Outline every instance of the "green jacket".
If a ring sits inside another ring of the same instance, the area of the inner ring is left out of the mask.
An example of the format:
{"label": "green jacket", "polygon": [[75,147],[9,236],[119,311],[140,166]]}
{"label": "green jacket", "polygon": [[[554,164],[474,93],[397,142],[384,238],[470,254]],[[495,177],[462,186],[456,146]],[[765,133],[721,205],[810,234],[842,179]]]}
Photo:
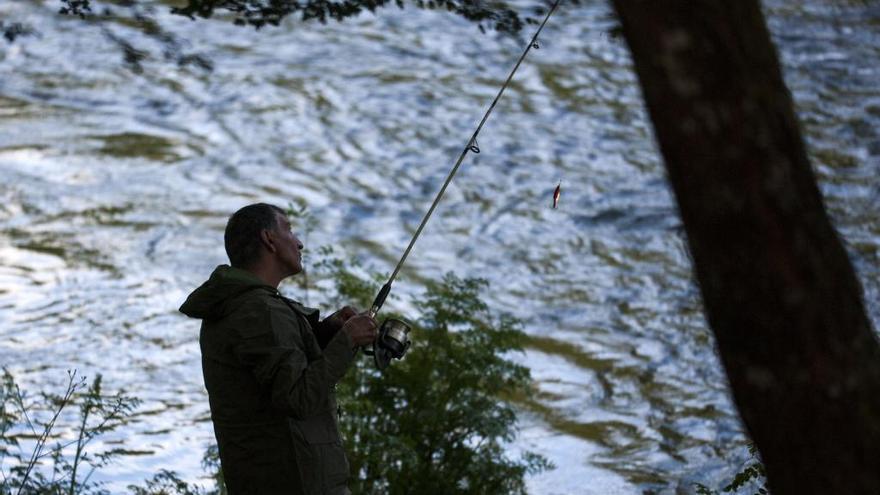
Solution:
{"label": "green jacket", "polygon": [[190,317],[202,319],[200,338],[203,372],[226,486],[231,495],[260,494],[346,494],[349,471],[336,421],[337,409],[334,387],[348,369],[355,355],[351,339],[341,330],[321,349],[313,331],[319,325],[318,312],[282,296],[278,291],[246,271],[222,265],[215,269],[209,280],[191,294],[179,310]]}

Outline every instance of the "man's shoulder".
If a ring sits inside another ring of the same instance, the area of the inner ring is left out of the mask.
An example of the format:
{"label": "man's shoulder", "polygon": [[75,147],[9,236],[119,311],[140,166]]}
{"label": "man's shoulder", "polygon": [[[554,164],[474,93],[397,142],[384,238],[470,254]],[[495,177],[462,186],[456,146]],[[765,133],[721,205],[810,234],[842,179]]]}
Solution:
{"label": "man's shoulder", "polygon": [[310,324],[314,325],[319,319],[319,309],[308,307],[298,301],[282,296],[280,298],[291,310],[305,318]]}
{"label": "man's shoulder", "polygon": [[237,300],[231,305],[231,310],[218,326],[225,329],[226,338],[250,339],[274,334],[276,339],[280,335],[286,335],[292,332],[297,333],[302,330],[302,322],[293,309],[289,307],[281,297],[268,291],[252,291],[250,293],[237,296]]}
{"label": "man's shoulder", "polygon": [[284,326],[291,325],[298,327],[305,326],[315,327],[319,320],[319,311],[314,308],[307,307],[298,301],[286,297],[276,290],[261,289],[248,291],[234,297],[229,304],[230,310],[227,316],[227,321],[231,323],[244,321],[253,322],[261,320],[268,321]]}
{"label": "man's shoulder", "polygon": [[293,311],[284,301],[283,297],[277,292],[274,293],[267,290],[252,290],[236,296],[230,316],[234,319],[239,320],[243,318],[248,319],[266,319],[277,313],[283,314],[292,312]]}

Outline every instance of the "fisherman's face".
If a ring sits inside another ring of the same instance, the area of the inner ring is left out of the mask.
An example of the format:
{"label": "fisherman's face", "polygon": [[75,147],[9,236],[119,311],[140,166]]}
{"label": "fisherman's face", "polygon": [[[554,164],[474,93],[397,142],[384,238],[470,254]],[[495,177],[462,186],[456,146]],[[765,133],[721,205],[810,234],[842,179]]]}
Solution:
{"label": "fisherman's face", "polygon": [[302,250],[304,246],[293,232],[292,227],[286,216],[277,213],[278,225],[277,231],[278,237],[276,256],[289,271],[289,275],[295,275],[303,271],[302,260]]}

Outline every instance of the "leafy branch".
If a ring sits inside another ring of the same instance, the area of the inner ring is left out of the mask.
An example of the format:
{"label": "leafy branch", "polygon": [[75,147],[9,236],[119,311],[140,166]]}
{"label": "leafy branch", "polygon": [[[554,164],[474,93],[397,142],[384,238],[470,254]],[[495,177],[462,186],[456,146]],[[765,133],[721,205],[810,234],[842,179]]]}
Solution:
{"label": "leafy branch", "polygon": [[[15,382],[11,374],[4,368],[0,391],[0,444],[4,461],[8,456],[18,462],[7,471],[0,469],[1,476],[0,493],[17,495],[33,493],[72,494],[98,492],[98,484],[89,481],[96,468],[110,462],[117,453],[112,451],[98,454],[93,457],[87,449],[90,442],[96,437],[116,429],[138,404],[138,400],[120,393],[110,396],[102,395],[102,378],[99,374],[90,384],[76,370],[68,371],[68,378],[64,392],[60,395],[41,393],[38,400],[30,400]],[[47,447],[59,426],[64,411],[73,404],[79,404],[79,416],[74,426],[75,440],[57,441],[54,448]],[[27,432],[36,439],[29,454],[13,452],[13,448],[20,450],[19,437],[25,436],[10,434],[17,429]],[[40,467],[46,459],[51,460],[51,477],[46,476]],[[72,457],[65,455],[66,448],[75,446]],[[80,472],[87,465],[90,469],[81,481]],[[45,415],[48,419],[41,421],[40,417]]]}
{"label": "leafy branch", "polygon": [[[733,480],[726,485],[721,490],[725,493],[737,493],[744,488],[754,487],[753,495],[768,495],[769,491],[766,484],[766,472],[763,463],[761,462],[757,448],[754,444],[749,444],[748,448],[750,456],[750,458],[746,463],[734,476]],[[714,490],[703,484],[697,482],[696,487],[696,495],[719,495],[718,491]]]}
{"label": "leafy branch", "polygon": [[[85,384],[85,377],[77,377],[77,370],[72,371],[68,370],[68,382],[64,393],[57,402],[55,411],[50,420],[42,425],[42,430],[38,437],[20,480],[16,494],[20,495],[27,485],[30,476],[40,457],[47,440],[59,417],[62,411],[70,402],[75,392]],[[28,408],[24,403],[24,397],[19,386],[14,386],[15,394],[13,398],[16,404],[25,418],[27,425],[32,432],[36,433],[35,423],[30,418],[28,414]],[[5,369],[4,373],[9,373]]]}
{"label": "leafy branch", "polygon": [[[286,18],[296,14],[304,21],[315,20],[324,24],[329,20],[341,21],[365,12],[374,13],[377,9],[393,5],[401,9],[405,6],[404,0],[251,0],[187,0],[185,5],[171,8],[171,13],[192,18],[209,18],[219,11],[231,14],[236,25],[251,26],[258,29],[267,26],[277,26]],[[421,9],[448,11],[476,23],[483,32],[487,27],[503,33],[515,34],[521,31],[526,23],[537,23],[530,15],[523,16],[504,1],[484,2],[469,0],[413,0],[411,4]],[[91,0],[60,0],[61,5],[59,13],[85,19],[95,15]],[[534,10],[535,15],[543,14],[543,8]]]}

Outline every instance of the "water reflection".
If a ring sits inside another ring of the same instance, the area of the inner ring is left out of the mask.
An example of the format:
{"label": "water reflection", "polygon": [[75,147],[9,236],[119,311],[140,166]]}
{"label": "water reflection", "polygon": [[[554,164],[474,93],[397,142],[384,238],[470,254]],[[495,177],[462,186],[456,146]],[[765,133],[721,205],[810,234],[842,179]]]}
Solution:
{"label": "water reflection", "polygon": [[[139,75],[123,67],[119,50],[91,25],[56,16],[50,2],[6,2],[0,14],[39,26],[42,34],[0,46],[0,359],[27,387],[40,388],[72,367],[105,374],[105,383],[145,400],[131,424],[106,443],[123,442],[132,455],[100,475],[120,488],[170,466],[192,478],[199,477],[201,452],[212,438],[199,366],[197,328],[175,312],[186,293],[223,260],[222,231],[228,213],[250,201],[305,201],[320,223],[309,236],[310,247],[331,244],[383,271],[390,270],[476,122],[522,47],[516,40],[481,35],[473,25],[443,14],[393,9],[342,24],[299,24],[253,32],[212,20],[196,25],[157,11],[161,25],[212,59],[213,71],[168,62],[137,26],[112,25],[113,32],[154,49]],[[534,395],[516,398],[522,412],[522,434],[510,450],[538,450],[559,467],[529,481],[534,493],[631,493],[688,490],[694,480],[712,485],[747,455],[700,307],[678,221],[624,47],[605,33],[612,24],[604,3],[566,9],[549,24],[541,50],[532,55],[481,136],[482,154],[468,161],[414,251],[389,304],[407,309],[407,297],[447,270],[491,279],[490,306],[525,318],[530,336],[527,353],[514,358],[530,366],[538,384]],[[877,321],[880,178],[878,11],[873,7],[774,2],[767,8],[828,206],[860,272],[873,319]],[[564,186],[559,210],[549,209],[552,190],[561,178]]]}

